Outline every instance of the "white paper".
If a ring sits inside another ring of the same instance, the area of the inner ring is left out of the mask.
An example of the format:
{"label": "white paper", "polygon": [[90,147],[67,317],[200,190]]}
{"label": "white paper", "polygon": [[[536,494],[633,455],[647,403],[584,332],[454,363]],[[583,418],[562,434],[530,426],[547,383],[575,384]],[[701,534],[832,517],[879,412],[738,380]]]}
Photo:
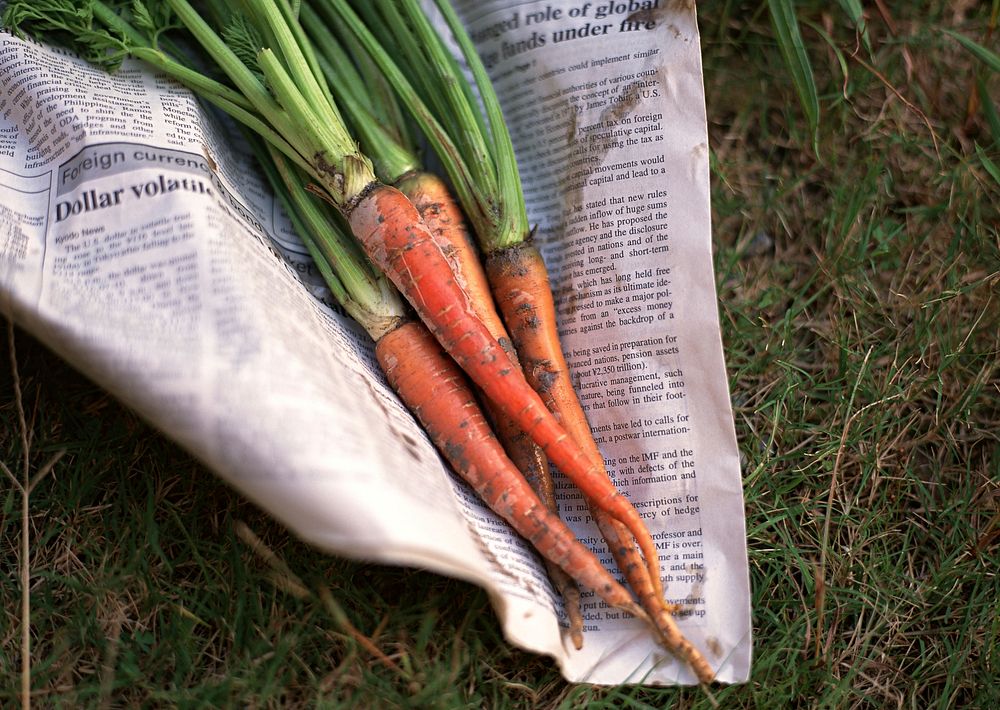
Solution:
{"label": "white paper", "polygon": [[[0,35],[0,308],[309,542],[344,556],[425,567],[487,588],[511,643],[555,658],[567,680],[597,683],[694,683],[690,670],[658,647],[643,626],[584,594],[585,646],[576,652],[565,637],[565,616],[534,552],[452,475],[379,374],[366,334],[329,304],[319,277],[229,124],[204,112],[185,89],[133,61],[111,77],[62,51]],[[661,553],[667,599],[681,605],[680,628],[706,656],[722,682],[745,682],[750,662],[749,592],[740,472],[721,345],[711,259],[708,154],[699,42],[693,3],[514,2],[497,0],[457,4],[494,78],[518,154],[531,218],[551,273],[567,360],[613,480],[645,516]],[[557,479],[561,515],[607,565],[614,564],[578,493]]]}

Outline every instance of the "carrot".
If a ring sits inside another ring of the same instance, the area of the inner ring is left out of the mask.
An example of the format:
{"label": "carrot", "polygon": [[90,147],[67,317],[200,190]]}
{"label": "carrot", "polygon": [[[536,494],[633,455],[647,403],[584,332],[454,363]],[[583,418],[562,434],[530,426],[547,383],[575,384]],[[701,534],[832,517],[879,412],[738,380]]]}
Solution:
{"label": "carrot", "polygon": [[[559,415],[560,421],[581,448],[586,451],[595,465],[604,466],[603,458],[594,440],[587,420],[573,386],[558,337],[555,311],[546,268],[540,254],[533,244],[524,244],[497,251],[487,256],[486,269],[497,303],[522,358],[529,383],[539,392],[548,408]],[[671,611],[665,602],[659,567],[644,566],[626,530],[617,522],[599,510],[592,510],[593,516],[617,564],[645,610],[656,620],[663,621],[662,613]]]}
{"label": "carrot", "polygon": [[356,204],[344,210],[351,229],[375,264],[390,278],[446,350],[478,386],[542,448],[548,458],[602,510],[626,525],[638,542],[647,561],[658,565],[655,545],[638,512],[615,488],[607,477],[573,441],[522,375],[513,368],[502,348],[475,314],[467,296],[455,278],[447,258],[419,218],[413,205],[397,189],[373,182]]}
{"label": "carrot", "polygon": [[[549,457],[581,490],[591,503],[625,525],[638,542],[648,566],[655,565],[649,575],[658,577],[659,561],[655,546],[635,508],[615,489],[601,466],[597,465],[576,445],[520,374],[512,368],[502,348],[475,316],[466,296],[454,279],[446,258],[429,233],[422,235],[406,212],[416,210],[400,192],[386,186],[377,186],[347,215],[354,234],[359,237],[373,261],[390,277],[448,352],[499,407],[530,435]],[[661,600],[652,617],[662,638],[669,648],[688,660],[697,672],[712,671],[704,659],[679,632]]]}
{"label": "carrot", "polygon": [[[493,336],[503,348],[514,367],[522,369],[515,347],[495,306],[488,279],[459,207],[442,179],[434,173],[412,170],[394,183],[414,205],[429,229],[439,241],[448,245],[456,273],[460,275],[475,311]],[[510,418],[502,415],[491,402],[487,400],[486,407],[493,415],[494,427],[509,456],[550,512],[558,513],[552,476],[545,458],[538,448]],[[580,595],[571,578],[558,567],[549,564],[548,575],[563,599],[573,645],[579,650],[583,644],[583,624]]]}
{"label": "carrot", "polygon": [[487,424],[459,370],[427,330],[411,321],[401,325],[378,340],[376,355],[391,385],[419,420],[432,439],[453,466],[493,510],[503,517],[547,559],[557,565],[576,581],[594,592],[609,605],[652,623],[665,645],[690,664],[700,682],[709,683],[714,677],[714,671],[703,656],[680,631],[669,609],[663,604],[648,616],[600,563],[594,554],[578,542],[562,521],[548,510],[509,460]]}

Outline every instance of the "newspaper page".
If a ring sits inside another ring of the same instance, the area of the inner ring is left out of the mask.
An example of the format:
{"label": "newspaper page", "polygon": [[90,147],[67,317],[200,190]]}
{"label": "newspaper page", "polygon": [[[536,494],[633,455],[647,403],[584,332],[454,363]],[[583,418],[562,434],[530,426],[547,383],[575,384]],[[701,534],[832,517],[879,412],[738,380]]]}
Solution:
{"label": "newspaper page", "polygon": [[[175,440],[305,540],[339,555],[416,566],[472,581],[488,590],[509,641],[555,659],[568,681],[602,683],[695,683],[691,670],[660,649],[643,626],[584,594],[585,646],[577,652],[565,637],[566,617],[536,555],[447,468],[380,375],[367,336],[336,307],[230,123],[202,109],[186,89],[131,60],[112,77],[59,49],[0,33],[0,309]],[[680,605],[680,628],[708,658],[721,682],[745,682],[750,660],[749,595],[740,475],[718,325],[711,257],[707,141],[697,25],[693,3],[496,2],[456,3],[497,85],[522,169],[529,212],[553,278],[567,358],[610,473],[646,519],[659,548],[668,600]],[[614,564],[578,493],[559,477],[560,514],[609,567]]]}

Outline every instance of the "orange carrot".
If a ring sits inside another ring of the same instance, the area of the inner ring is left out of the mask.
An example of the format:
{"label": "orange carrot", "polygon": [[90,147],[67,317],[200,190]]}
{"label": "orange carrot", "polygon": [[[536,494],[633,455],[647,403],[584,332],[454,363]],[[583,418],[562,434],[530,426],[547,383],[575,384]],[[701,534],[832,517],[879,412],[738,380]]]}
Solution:
{"label": "orange carrot", "polygon": [[[448,171],[485,253],[534,253],[535,258],[510,260],[516,272],[538,266],[527,280],[528,287],[517,289],[511,308],[520,311],[521,325],[541,333],[542,355],[533,361],[525,361],[526,373],[558,418],[566,417],[571,429],[570,435],[588,460],[588,469],[604,479],[600,485],[593,479],[587,483],[601,489],[614,488],[575,396],[558,341],[554,308],[543,263],[533,247],[517,247],[528,242],[528,221],[511,141],[501,109],[485,70],[472,43],[447,0],[436,2],[476,81],[480,100],[474,100],[457,65],[415,1],[396,6],[360,4],[363,8],[385,10],[384,24],[374,18],[373,27],[394,27],[387,32],[388,46],[401,48],[406,61],[398,67],[369,32],[339,0],[328,0],[377,62],[409,108]],[[662,621],[671,615],[663,597],[658,554],[645,527],[617,516],[639,544],[645,564],[643,568],[625,530],[603,515],[595,514],[606,540],[637,594]],[[677,629],[663,621],[661,631],[666,646],[686,658],[692,646],[679,647]],[[549,450],[551,460],[574,480],[596,513],[604,507]],[[701,658],[691,664],[705,681],[705,669],[711,669]],[[478,110],[482,106],[490,129]]]}
{"label": "orange carrot", "polygon": [[373,182],[360,196],[360,200],[343,209],[353,231],[374,263],[390,278],[442,345],[481,389],[539,445],[548,457],[595,505],[626,526],[637,541],[647,564],[658,568],[658,556],[651,536],[633,505],[616,490],[601,467],[596,466],[560,425],[522,375],[513,367],[500,345],[474,313],[467,296],[455,278],[448,260],[410,203],[398,190]]}
{"label": "orange carrot", "polygon": [[421,324],[410,321],[381,337],[376,346],[376,356],[391,385],[422,424],[425,430],[452,466],[476,491],[488,506],[506,520],[543,555],[610,605],[645,620],[647,615],[634,603],[629,592],[616,581],[593,553],[579,542],[561,520],[545,507],[507,457],[488,424],[456,363],[444,353],[439,344]]}
{"label": "orange carrot", "polygon": [[[505,351],[514,367],[522,369],[517,354],[500,316],[497,312],[478,250],[469,233],[465,218],[446,184],[438,175],[424,171],[411,170],[393,183],[414,205],[430,231],[445,248],[453,263],[456,276],[461,280],[476,314]],[[484,405],[491,416],[493,427],[507,454],[549,511],[558,514],[553,482],[546,458],[535,444],[510,418],[503,415],[494,403],[486,399]],[[574,646],[579,650],[583,645],[583,623],[580,594],[573,580],[557,566],[547,562],[549,577],[562,597],[569,622],[569,633]]]}
{"label": "orange carrot", "polygon": [[[528,220],[509,133],[490,80],[472,43],[447,0],[436,2],[476,81],[479,97],[476,101],[455,61],[415,1],[397,5],[360,3],[361,8],[385,10],[384,24],[373,17],[373,26],[394,28],[387,32],[389,45],[402,49],[406,62],[398,67],[342,0],[328,0],[328,6],[349,26],[405,102],[445,166],[486,253],[522,252],[517,246],[528,241]],[[531,286],[517,291],[512,308],[521,311],[521,323],[541,332],[545,355],[525,364],[528,374],[556,413],[553,422],[566,414],[574,431],[557,430],[552,433],[572,438],[577,447],[572,457],[583,457],[587,462],[571,461],[588,472],[583,478],[568,468],[552,445],[545,449],[551,460],[575,482],[595,511],[607,510],[614,489],[584,417],[571,387],[555,329],[555,314],[544,265],[532,246],[524,248],[536,258],[511,261],[517,269],[540,266],[527,281]],[[661,621],[664,644],[686,658],[692,648],[667,621],[671,614],[663,599],[658,553],[642,521],[633,519],[623,508],[609,516],[626,525],[642,552],[646,569],[637,564],[639,558],[624,529],[601,515],[595,515],[613,552],[639,595]],[[452,338],[469,338],[462,345],[464,352],[504,376],[494,381],[495,400],[507,406],[505,387],[505,360],[497,354],[476,350],[478,341],[474,333],[437,328],[434,332],[447,349],[461,342]],[[538,442],[536,426],[549,427],[549,420],[532,408],[534,421],[518,412]],[[491,388],[468,368],[462,354],[457,359],[489,394]],[[704,679],[708,664],[696,658],[692,664]],[[451,311],[457,303],[443,298],[434,304]],[[605,501],[593,498],[591,490],[604,490]],[[545,316],[546,323],[535,321],[535,315]],[[433,307],[423,312],[424,319],[433,313]]]}
{"label": "orange carrot", "polygon": [[[468,296],[473,311],[504,350],[513,367],[521,371],[521,365],[506,327],[496,309],[484,268],[461,211],[443,180],[433,173],[414,170],[399,179],[393,184],[411,201],[432,234],[452,263],[455,275]],[[536,445],[507,417],[503,416],[496,405],[487,399],[485,406],[490,413],[499,438],[504,443],[509,455],[544,502],[549,504],[543,491],[552,488],[551,477],[546,460]],[[551,495],[551,509],[555,511],[555,498]]]}
{"label": "orange carrot", "polygon": [[[592,464],[607,475],[602,457],[593,439],[590,428],[573,387],[558,337],[554,304],[545,265],[538,250],[528,241],[516,246],[488,254],[486,268],[498,307],[503,315],[524,365],[526,377],[542,398],[548,408],[559,415],[560,421],[574,440],[587,454]],[[640,581],[631,562],[631,543],[624,545],[617,534],[614,541],[609,540],[610,547],[623,570],[630,569],[636,581]],[[657,599],[663,598],[658,555],[651,557],[644,551],[648,573],[646,577]],[[645,596],[646,582],[635,590],[638,596]]]}
{"label": "orange carrot", "polygon": [[[605,466],[571,381],[556,329],[556,316],[546,268],[539,251],[529,241],[518,245],[487,255],[486,268],[496,301],[521,357],[529,383],[538,391],[549,409],[558,415],[562,424],[595,465]],[[665,603],[658,567],[644,566],[625,528],[600,510],[593,510],[593,515],[618,565],[642,606],[654,621],[666,645],[679,656],[688,661],[702,682],[709,682],[715,675],[703,655],[681,634],[672,616],[674,609]]]}

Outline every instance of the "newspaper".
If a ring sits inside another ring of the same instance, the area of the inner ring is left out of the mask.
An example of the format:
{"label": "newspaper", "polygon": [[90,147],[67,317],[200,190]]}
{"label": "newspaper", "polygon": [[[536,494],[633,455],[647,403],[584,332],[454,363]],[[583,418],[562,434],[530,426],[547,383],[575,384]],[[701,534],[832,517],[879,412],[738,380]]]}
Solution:
{"label": "newspaper", "polygon": [[[111,77],[65,51],[0,33],[0,310],[203,461],[206,465],[308,542],[338,555],[420,567],[480,584],[489,592],[508,640],[524,649],[552,656],[568,681],[596,683],[694,684],[692,671],[658,646],[643,625],[584,593],[585,645],[578,652],[567,639],[565,614],[535,553],[453,475],[381,377],[367,335],[337,308],[231,124],[202,108],[186,89],[132,60]],[[530,2],[465,0],[456,4],[496,84],[521,167],[529,213],[552,276],[567,360],[610,474],[646,519],[660,552],[667,598],[680,606],[680,628],[707,657],[723,683],[747,680],[751,653],[748,576],[740,472],[719,329],[711,254],[707,132],[695,6],[690,2]],[[614,563],[579,494],[556,472],[560,514],[612,570]]]}

